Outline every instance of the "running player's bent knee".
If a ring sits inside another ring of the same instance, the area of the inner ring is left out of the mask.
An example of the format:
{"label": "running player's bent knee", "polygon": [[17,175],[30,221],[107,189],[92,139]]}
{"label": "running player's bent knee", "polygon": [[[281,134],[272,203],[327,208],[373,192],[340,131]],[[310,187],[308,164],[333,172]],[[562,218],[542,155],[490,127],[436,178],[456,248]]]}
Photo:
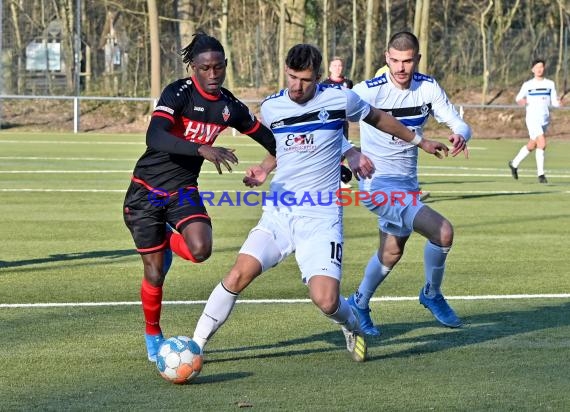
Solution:
{"label": "running player's bent knee", "polygon": [[233,267],[223,280],[223,284],[226,289],[234,293],[238,294],[254,280],[256,274],[245,271],[238,269],[240,268]]}
{"label": "running player's bent knee", "polygon": [[445,220],[442,225],[440,229],[440,238],[438,244],[442,247],[451,247],[451,246],[453,242],[454,232],[453,227],[449,221]]}
{"label": "running player's bent knee", "polygon": [[186,260],[189,260],[195,263],[200,263],[208,259],[212,252],[212,245],[208,242],[194,242],[189,246],[186,242],[183,236],[175,232],[170,238],[170,246],[174,253]]}
{"label": "running player's bent knee", "polygon": [[337,311],[339,307],[339,303],[338,298],[327,296],[321,296],[319,297],[313,297],[313,302],[325,315],[329,316],[333,314]]}
{"label": "running player's bent knee", "polygon": [[191,254],[193,258],[192,262],[199,263],[203,262],[208,259],[211,255],[212,251],[211,247],[205,246],[207,245],[202,245],[201,247],[197,247],[189,248],[190,254]]}

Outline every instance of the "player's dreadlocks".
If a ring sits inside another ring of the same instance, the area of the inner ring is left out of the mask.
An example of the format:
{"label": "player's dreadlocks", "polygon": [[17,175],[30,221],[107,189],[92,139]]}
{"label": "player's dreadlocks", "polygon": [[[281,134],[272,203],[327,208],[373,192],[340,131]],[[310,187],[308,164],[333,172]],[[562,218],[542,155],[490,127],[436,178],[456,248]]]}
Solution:
{"label": "player's dreadlocks", "polygon": [[186,63],[187,70],[189,66],[193,61],[196,56],[204,52],[212,51],[216,51],[220,52],[225,55],[224,49],[220,42],[215,38],[206,34],[204,31],[199,31],[193,35],[193,39],[189,45],[182,49],[180,53],[183,58],[183,63]]}
{"label": "player's dreadlocks", "polygon": [[309,69],[313,70],[315,73],[320,74],[321,70],[322,56],[320,51],[316,47],[309,44],[297,44],[290,49],[287,55],[285,62],[286,66],[295,71],[301,71]]}

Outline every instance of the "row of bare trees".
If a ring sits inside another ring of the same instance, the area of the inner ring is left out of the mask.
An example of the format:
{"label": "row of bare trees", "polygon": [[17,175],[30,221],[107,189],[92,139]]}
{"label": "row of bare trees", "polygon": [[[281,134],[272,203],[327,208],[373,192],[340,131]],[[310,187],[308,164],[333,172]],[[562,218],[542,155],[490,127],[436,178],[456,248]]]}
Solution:
{"label": "row of bare trees", "polygon": [[389,38],[395,31],[410,30],[420,37],[422,57],[420,70],[438,76],[446,86],[455,89],[479,87],[486,96],[487,90],[512,86],[529,75],[529,62],[539,55],[549,62],[548,74],[566,89],[568,74],[568,27],[570,23],[570,4],[565,0],[353,0],[211,0],[207,1],[187,0],[97,0],[0,0],[2,6],[1,87],[4,94],[74,92],[76,10],[80,9],[82,93],[89,94],[140,96],[157,96],[164,84],[187,74],[177,52],[189,42],[196,29],[202,29],[220,39],[226,50],[229,60],[228,87],[274,88],[283,85],[283,58],[289,46],[301,42],[314,43],[322,49],[326,67],[332,54],[346,58],[350,77],[359,80],[370,77],[383,62],[383,53]]}

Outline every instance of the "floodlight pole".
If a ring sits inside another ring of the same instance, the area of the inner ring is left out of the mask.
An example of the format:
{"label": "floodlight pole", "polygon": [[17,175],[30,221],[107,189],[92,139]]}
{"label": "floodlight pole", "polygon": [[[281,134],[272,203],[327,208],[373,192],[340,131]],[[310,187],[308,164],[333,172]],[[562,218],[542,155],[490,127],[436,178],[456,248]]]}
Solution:
{"label": "floodlight pole", "polygon": [[81,0],[76,0],[75,30],[75,43],[74,64],[75,68],[74,75],[75,95],[74,102],[74,133],[78,133],[79,129],[79,124],[80,112],[79,107],[80,85],[81,57]]}

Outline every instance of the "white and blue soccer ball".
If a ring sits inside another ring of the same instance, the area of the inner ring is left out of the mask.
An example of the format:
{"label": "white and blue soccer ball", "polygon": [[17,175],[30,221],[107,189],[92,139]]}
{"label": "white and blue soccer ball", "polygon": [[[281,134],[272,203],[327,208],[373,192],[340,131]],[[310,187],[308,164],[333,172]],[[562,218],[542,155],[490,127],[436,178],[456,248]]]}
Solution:
{"label": "white and blue soccer ball", "polygon": [[168,381],[177,384],[188,383],[197,377],[201,371],[203,363],[203,359],[202,352],[198,344],[188,337],[184,336],[175,336],[163,341],[158,350],[156,365],[162,377]]}

